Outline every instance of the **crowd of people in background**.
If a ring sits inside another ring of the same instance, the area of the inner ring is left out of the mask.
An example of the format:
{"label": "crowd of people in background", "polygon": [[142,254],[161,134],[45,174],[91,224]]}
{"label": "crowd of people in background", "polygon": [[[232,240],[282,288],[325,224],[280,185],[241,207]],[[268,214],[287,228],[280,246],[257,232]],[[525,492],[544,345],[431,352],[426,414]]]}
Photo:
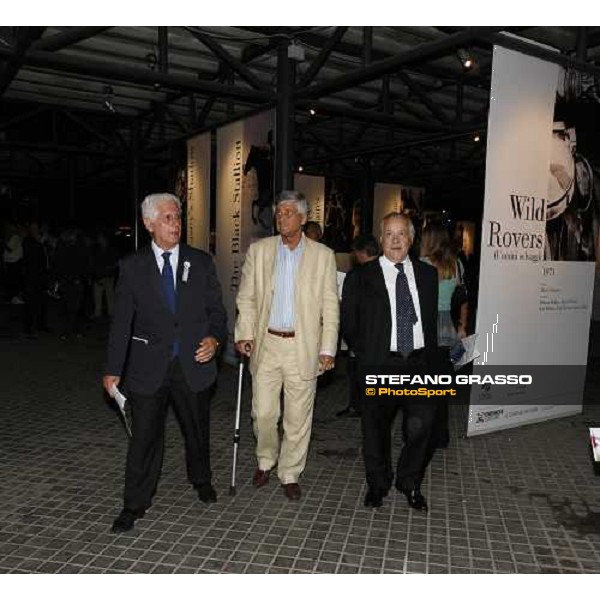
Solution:
{"label": "crowd of people in background", "polygon": [[22,334],[33,339],[41,332],[51,332],[59,335],[62,340],[83,336],[87,322],[112,317],[114,302],[114,290],[119,260],[123,252],[112,235],[104,231],[86,231],[73,227],[54,231],[45,223],[33,221],[19,223],[5,222],[0,231],[1,252],[0,279],[0,291],[3,303],[22,306]]}
{"label": "crowd of people in background", "polygon": [[[40,332],[56,332],[63,340],[83,335],[87,323],[111,317],[113,313],[115,284],[119,259],[132,250],[115,237],[114,232],[87,230],[71,227],[54,230],[45,223],[32,220],[19,223],[7,221],[0,225],[0,301],[22,306],[22,333],[33,338]],[[446,257],[453,256],[458,260],[460,274],[469,290],[475,291],[477,280],[475,259],[464,254],[460,229],[453,229],[439,221],[430,221],[417,228],[417,239],[413,253],[423,254],[423,244],[431,244],[431,234],[426,232],[435,231],[437,236],[444,238]],[[303,229],[309,238],[323,243],[323,229],[316,221],[308,221]],[[468,314],[468,328],[472,331],[474,323],[474,310]],[[355,249],[351,248],[352,265],[357,262]],[[49,310],[56,315],[51,326],[49,322]],[[473,305],[476,294],[472,292],[470,300]],[[446,282],[441,285],[449,289],[452,284]]]}

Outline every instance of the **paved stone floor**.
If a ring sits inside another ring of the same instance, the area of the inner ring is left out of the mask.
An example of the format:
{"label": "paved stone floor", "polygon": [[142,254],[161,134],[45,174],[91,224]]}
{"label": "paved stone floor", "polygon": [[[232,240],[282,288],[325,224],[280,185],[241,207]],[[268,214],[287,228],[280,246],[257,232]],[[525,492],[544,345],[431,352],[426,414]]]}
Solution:
{"label": "paved stone floor", "polygon": [[[249,417],[250,394],[244,393],[237,496],[229,497],[235,405],[236,370],[223,366],[213,405],[212,436],[214,482],[220,501],[208,506],[201,504],[186,481],[180,431],[173,416],[169,416],[163,474],[151,512],[128,534],[116,536],[109,533],[111,521],[119,511],[127,438],[114,410],[103,399],[99,385],[105,346],[104,327],[94,325],[83,338],[62,343],[53,334],[45,334],[35,341],[16,336],[15,318],[0,327],[0,363],[2,367],[2,398],[0,412],[0,573],[567,573],[600,572],[600,483],[591,465],[586,426],[600,423],[600,410],[592,406],[582,415],[468,439],[461,438],[462,423],[458,411],[452,412],[452,445],[435,456],[423,489],[431,505],[427,515],[409,510],[403,497],[393,493],[379,510],[363,508],[365,487],[359,443],[359,421],[334,415],[345,403],[345,380],[341,372],[318,394],[308,466],[301,481],[304,496],[297,504],[287,501],[275,481],[259,491],[250,485],[255,464]],[[598,364],[588,370],[587,398],[600,393]]]}

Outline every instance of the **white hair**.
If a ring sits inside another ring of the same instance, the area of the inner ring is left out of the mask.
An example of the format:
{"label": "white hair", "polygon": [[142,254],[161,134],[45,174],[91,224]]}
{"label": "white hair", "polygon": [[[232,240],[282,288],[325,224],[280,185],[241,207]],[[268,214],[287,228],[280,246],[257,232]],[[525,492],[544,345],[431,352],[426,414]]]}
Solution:
{"label": "white hair", "polygon": [[394,219],[399,219],[404,220],[407,224],[409,229],[409,233],[411,241],[413,241],[415,237],[415,228],[411,218],[406,214],[398,212],[389,212],[381,219],[380,226],[380,235],[383,236],[384,225],[387,220]]}
{"label": "white hair", "polygon": [[304,194],[300,192],[293,190],[284,190],[277,196],[276,206],[282,203],[293,203],[296,207],[299,214],[307,214],[309,209],[308,202]]}
{"label": "white hair", "polygon": [[151,220],[157,217],[158,209],[158,205],[164,202],[175,202],[180,212],[181,212],[181,203],[178,197],[170,193],[157,193],[155,194],[151,194],[145,197],[141,205],[142,214],[143,218]]}

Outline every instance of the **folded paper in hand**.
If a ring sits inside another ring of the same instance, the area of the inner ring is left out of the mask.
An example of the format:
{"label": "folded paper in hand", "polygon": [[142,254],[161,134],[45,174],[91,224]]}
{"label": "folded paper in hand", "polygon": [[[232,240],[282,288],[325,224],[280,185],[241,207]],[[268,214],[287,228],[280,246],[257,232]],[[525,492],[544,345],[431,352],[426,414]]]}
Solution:
{"label": "folded paper in hand", "polygon": [[[478,334],[473,334],[463,338],[452,347],[451,351],[451,357],[455,370],[457,370],[463,366],[471,362],[480,356],[480,352],[477,350],[476,345]],[[455,352],[457,357],[456,361],[452,360],[452,356]],[[464,349],[464,352],[459,352],[460,346]]]}
{"label": "folded paper in hand", "polygon": [[111,394],[113,398],[117,404],[120,410],[128,436],[132,438],[132,433],[130,420],[126,412],[125,408],[127,399],[121,392],[114,383],[111,389]]}

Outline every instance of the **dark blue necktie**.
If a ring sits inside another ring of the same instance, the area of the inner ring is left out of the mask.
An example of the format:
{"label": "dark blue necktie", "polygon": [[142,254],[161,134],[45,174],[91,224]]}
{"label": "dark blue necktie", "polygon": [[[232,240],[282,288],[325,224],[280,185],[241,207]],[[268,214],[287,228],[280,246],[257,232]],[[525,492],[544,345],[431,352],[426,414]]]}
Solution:
{"label": "dark blue necktie", "polygon": [[[176,309],[176,296],[172,266],[171,267],[170,258],[171,252],[164,252],[162,255],[164,262],[162,273],[162,284],[167,304],[171,312],[175,315]],[[178,355],[178,341],[176,340],[173,345],[173,356]]]}
{"label": "dark blue necktie", "polygon": [[417,321],[417,317],[411,293],[408,285],[408,281],[402,263],[398,263],[394,265],[398,271],[396,282],[396,315],[397,337],[397,351],[407,354],[411,353],[414,349],[413,330],[413,326]]}

